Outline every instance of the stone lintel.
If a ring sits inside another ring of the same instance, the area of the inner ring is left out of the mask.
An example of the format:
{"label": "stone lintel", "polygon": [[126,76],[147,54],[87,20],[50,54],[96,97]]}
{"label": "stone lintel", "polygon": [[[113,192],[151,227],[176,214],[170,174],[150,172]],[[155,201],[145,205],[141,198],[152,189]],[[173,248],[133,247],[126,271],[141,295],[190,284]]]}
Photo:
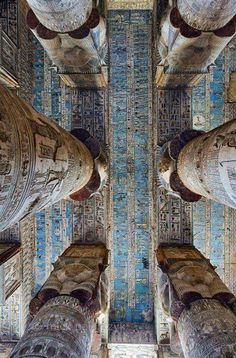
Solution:
{"label": "stone lintel", "polygon": [[107,68],[108,67],[104,66],[101,69],[101,73],[71,73],[73,74],[67,73],[60,73],[59,71],[59,75],[61,79],[67,86],[75,88],[92,89],[104,89],[107,87],[108,81]]}
{"label": "stone lintel", "polygon": [[152,10],[154,5],[154,1],[152,0],[108,0],[107,2],[107,6],[108,10],[116,10],[120,9],[129,10],[139,10],[137,9],[143,10],[147,9]]}
{"label": "stone lintel", "polygon": [[208,263],[209,267],[211,267],[214,271],[215,267],[211,265],[210,261],[203,256],[201,252],[191,245],[181,245],[183,246],[176,245],[172,245],[170,246],[159,246],[157,250],[156,251],[156,255],[158,263],[163,272],[168,270],[168,267],[178,261],[189,261],[200,262],[204,261]]}
{"label": "stone lintel", "polygon": [[157,67],[156,76],[156,85],[158,89],[168,89],[166,88],[172,89],[181,87],[186,88],[192,88],[198,85],[198,84],[204,77],[208,72],[208,70],[204,72],[201,71],[197,72],[196,71],[181,72],[174,71],[174,69],[170,70],[166,67],[162,65],[158,65]]}
{"label": "stone lintel", "polygon": [[69,248],[65,250],[61,256],[62,257],[84,258],[103,258],[104,260],[104,264],[107,264],[108,260],[108,251],[106,248],[104,244],[94,244],[88,245],[73,243]]}

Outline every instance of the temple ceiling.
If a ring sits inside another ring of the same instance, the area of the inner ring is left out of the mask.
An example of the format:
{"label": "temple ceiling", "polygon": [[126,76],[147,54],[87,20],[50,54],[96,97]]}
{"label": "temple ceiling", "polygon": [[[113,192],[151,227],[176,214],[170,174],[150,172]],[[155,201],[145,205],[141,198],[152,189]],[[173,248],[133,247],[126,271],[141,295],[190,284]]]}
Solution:
{"label": "temple ceiling", "polygon": [[[111,357],[119,358],[125,356],[132,358],[154,357],[156,338],[156,333],[163,338],[167,331],[167,323],[157,310],[157,330],[154,325],[154,304],[153,290],[156,286],[156,275],[153,251],[157,244],[195,244],[218,267],[217,271],[226,284],[236,293],[235,268],[234,264],[236,223],[235,210],[205,199],[193,204],[186,203],[178,198],[169,196],[164,190],[154,186],[157,157],[156,147],[188,128],[209,130],[236,116],[235,90],[236,56],[235,40],[223,51],[209,71],[193,89],[156,89],[152,82],[154,54],[152,39],[152,17],[153,1],[125,1],[107,0],[108,11],[110,84],[108,90],[71,89],[63,84],[42,47],[37,41],[33,40],[33,55],[25,51],[18,60],[20,95],[31,99],[36,110],[47,115],[67,130],[80,126],[87,129],[104,143],[111,159],[109,185],[100,196],[95,196],[83,203],[74,203],[64,200],[44,210],[21,224],[21,239],[23,247],[23,291],[24,307],[19,309],[20,299],[19,289],[5,307],[1,307],[0,327],[15,326],[15,331],[5,329],[9,337],[18,337],[20,330],[20,315],[25,313],[30,294],[39,289],[49,274],[56,259],[71,242],[91,243],[95,240],[106,242],[111,252],[110,270],[111,284],[110,332],[111,342]],[[17,42],[14,6],[10,9],[15,21],[9,21],[5,11],[0,11],[6,34]],[[18,225],[1,235],[1,240],[8,238],[19,241],[20,235]],[[25,27],[21,33],[21,43],[27,47],[28,35]],[[140,345],[136,346],[130,337],[136,339]],[[14,311],[19,318],[12,322]],[[141,339],[145,340],[146,346],[141,345]],[[31,76],[35,80],[32,86]]]}

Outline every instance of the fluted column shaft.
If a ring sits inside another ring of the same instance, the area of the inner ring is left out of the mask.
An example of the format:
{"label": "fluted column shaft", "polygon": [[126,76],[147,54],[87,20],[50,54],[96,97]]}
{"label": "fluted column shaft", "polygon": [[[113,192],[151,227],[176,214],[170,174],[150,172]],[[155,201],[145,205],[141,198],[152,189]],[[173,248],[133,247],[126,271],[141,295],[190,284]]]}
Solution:
{"label": "fluted column shaft", "polygon": [[203,134],[193,139],[185,145],[178,156],[177,165],[177,172],[183,184],[191,191],[207,198],[235,208],[236,206],[236,171],[235,167],[236,163],[236,119],[235,119],[209,132]]}
{"label": "fluted column shaft", "polygon": [[1,86],[0,89],[0,189],[0,230],[4,230],[9,226],[18,221],[30,213],[52,204],[74,192],[84,187],[89,181],[93,172],[94,166],[94,162],[91,153],[82,142],[60,127],[54,122],[48,119],[43,115],[38,113],[28,104],[17,96]]}

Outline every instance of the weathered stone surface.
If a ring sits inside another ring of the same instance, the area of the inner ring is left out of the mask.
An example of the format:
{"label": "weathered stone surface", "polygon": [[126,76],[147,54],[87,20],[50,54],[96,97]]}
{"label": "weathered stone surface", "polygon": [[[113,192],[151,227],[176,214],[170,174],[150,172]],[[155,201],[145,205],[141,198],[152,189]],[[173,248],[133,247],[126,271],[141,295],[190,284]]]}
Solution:
{"label": "weathered stone surface", "polygon": [[167,274],[169,282],[174,290],[174,294],[175,298],[173,302],[169,301],[170,310],[175,309],[174,306],[180,302],[183,307],[188,305],[193,301],[204,298],[216,298],[222,301],[226,304],[229,304],[234,298],[234,296],[219,277],[210,263],[199,251],[192,246],[170,247],[159,247],[157,251],[157,261],[162,271]]}
{"label": "weathered stone surface", "polygon": [[147,9],[152,10],[154,5],[154,1],[152,0],[108,0],[107,2],[108,8],[109,10],[113,9],[138,10],[145,10]]}
{"label": "weathered stone surface", "polygon": [[229,84],[228,92],[227,94],[227,98],[228,102],[235,103],[236,103],[236,72],[232,72],[230,75]]}
{"label": "weathered stone surface", "polygon": [[0,287],[0,304],[3,305],[7,302],[6,301],[19,287],[21,283],[22,275],[22,267],[20,249],[20,244],[9,244],[0,244]]}
{"label": "weathered stone surface", "polygon": [[107,250],[103,244],[93,245],[88,245],[72,244],[58,259],[54,265],[54,269],[40,290],[31,302],[30,307],[32,315],[36,314],[41,306],[50,299],[62,295],[69,295],[79,300],[82,304],[91,305],[95,299],[95,304],[99,310],[105,311],[107,304],[107,282],[106,275],[104,274],[107,264]]}

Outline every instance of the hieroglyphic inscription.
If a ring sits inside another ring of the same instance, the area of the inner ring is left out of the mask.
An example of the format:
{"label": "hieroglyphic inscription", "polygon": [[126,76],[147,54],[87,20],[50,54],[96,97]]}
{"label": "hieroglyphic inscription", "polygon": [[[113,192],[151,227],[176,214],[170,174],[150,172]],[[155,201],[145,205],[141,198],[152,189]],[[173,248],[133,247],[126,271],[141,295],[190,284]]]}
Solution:
{"label": "hieroglyphic inscription", "polygon": [[109,14],[110,52],[110,65],[112,69],[111,76],[109,112],[111,117],[110,134],[112,141],[111,150],[112,148],[111,176],[113,193],[111,195],[113,224],[112,231],[113,236],[112,243],[112,268],[114,280],[111,295],[111,301],[110,320],[118,322],[126,321],[151,322],[153,317],[151,286],[151,244],[150,240],[151,216],[149,207],[151,190],[150,185],[152,169],[149,164],[151,135],[149,130],[152,125],[151,118],[152,75],[151,52],[152,48],[151,43],[152,12],[148,10],[144,11],[112,10]]}
{"label": "hieroglyphic inscription", "polygon": [[153,0],[135,0],[137,1],[131,0],[108,0],[108,4],[107,5],[109,10],[113,9],[113,10],[117,9],[134,10],[145,10],[147,9],[152,10],[153,8],[154,3]]}
{"label": "hieroglyphic inscription", "polygon": [[18,288],[11,297],[9,297],[5,304],[0,306],[0,341],[17,341],[20,337],[22,333],[22,324],[21,320],[22,302],[21,298],[22,296],[21,288]]}
{"label": "hieroglyphic inscription", "polygon": [[3,29],[13,42],[17,45],[18,39],[18,1],[16,0],[5,0],[0,2],[0,25],[1,23]]}
{"label": "hieroglyphic inscription", "polygon": [[[159,90],[157,93],[157,109],[158,143],[161,144],[171,139],[184,130],[191,127],[191,90]],[[170,196],[164,189],[158,189],[158,208],[159,216],[158,243],[191,243],[192,238],[191,227],[192,208],[190,203],[184,203],[181,199]]]}
{"label": "hieroglyphic inscription", "polygon": [[131,323],[111,323],[109,326],[109,343],[136,344],[156,344],[156,339],[154,329],[154,325],[151,323],[143,323],[139,324]]}
{"label": "hieroglyphic inscription", "polygon": [[0,47],[1,51],[0,58],[0,65],[5,69],[15,78],[17,78],[18,70],[18,55],[17,48],[13,41],[9,38],[5,32],[1,30],[1,25],[0,27]]}
{"label": "hieroglyphic inscription", "polygon": [[[105,144],[105,114],[107,95],[105,91],[99,90],[81,90],[76,90],[72,99],[72,128],[76,128],[80,127],[86,129],[100,141],[100,142]],[[106,189],[101,195],[97,195],[82,203],[74,203],[73,212],[73,220],[74,230],[73,237],[75,241],[84,242],[90,242],[99,241],[104,242],[106,239],[105,225],[106,201]]]}

